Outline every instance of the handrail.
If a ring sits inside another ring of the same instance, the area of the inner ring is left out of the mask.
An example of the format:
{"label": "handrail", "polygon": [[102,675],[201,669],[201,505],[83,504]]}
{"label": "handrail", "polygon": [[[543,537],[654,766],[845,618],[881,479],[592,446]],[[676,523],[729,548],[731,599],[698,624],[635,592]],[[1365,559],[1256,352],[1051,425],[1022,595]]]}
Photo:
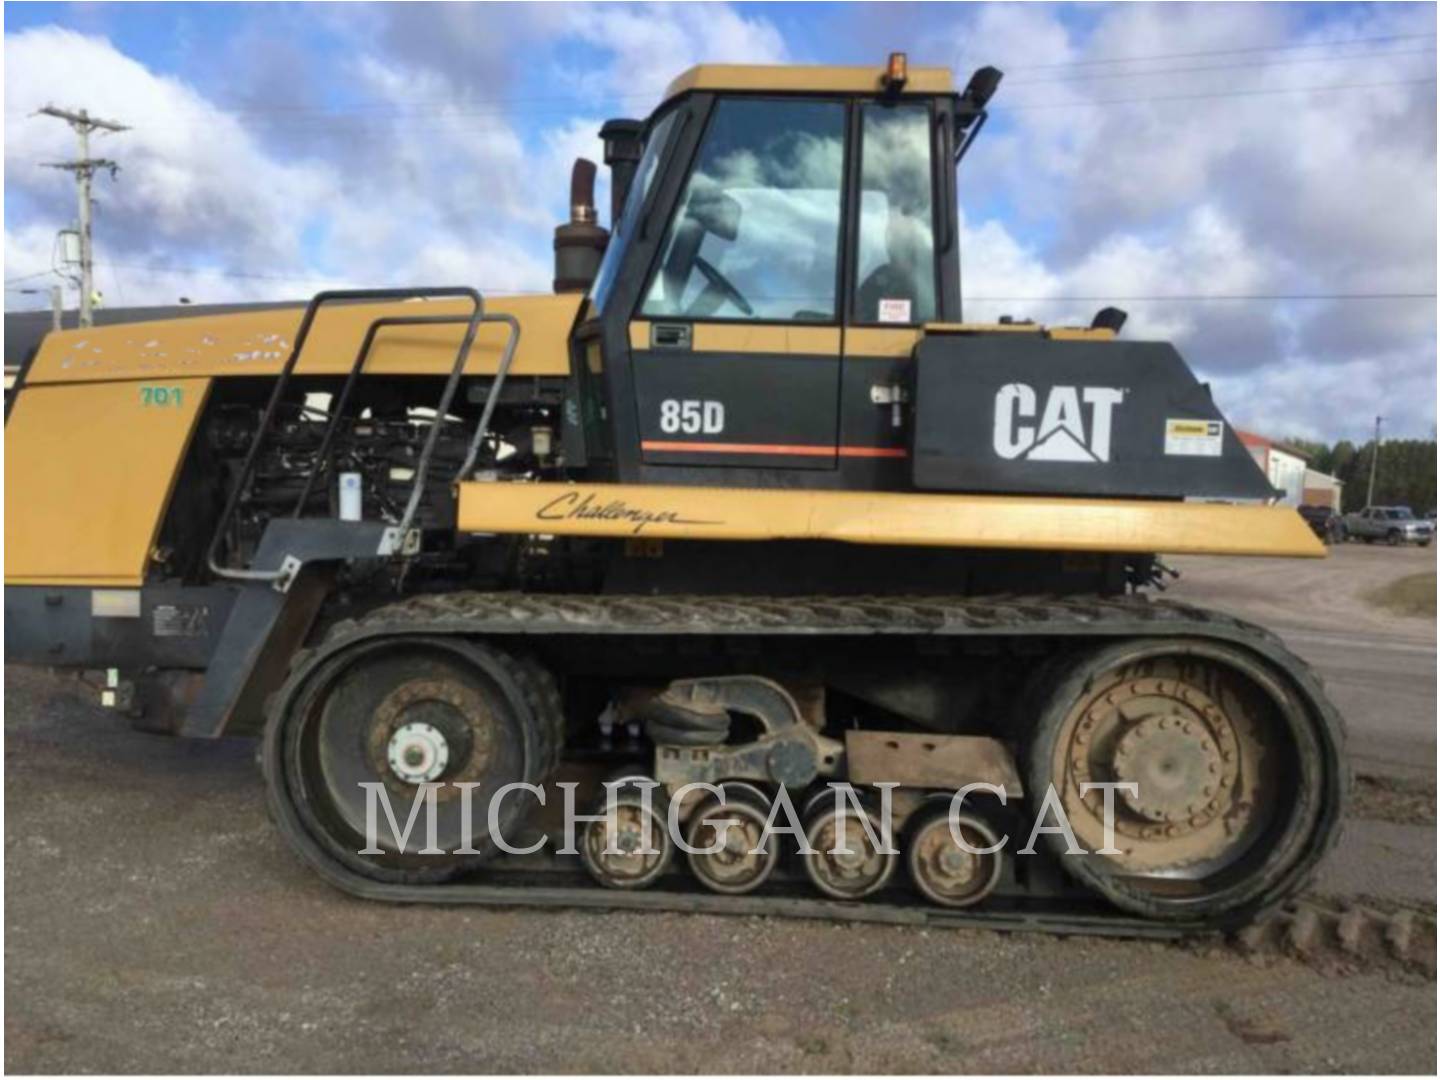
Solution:
{"label": "handrail", "polygon": [[[394,316],[378,318],[371,322],[344,384],[331,407],[332,416],[316,452],[317,465],[325,461],[351,394],[380,330],[392,326],[425,325],[456,325],[470,322],[470,316],[431,315],[427,316]],[[299,519],[312,492],[319,469],[315,468],[307,474],[304,485],[291,516]]]}
{"label": "handrail", "polygon": [[485,405],[466,458],[456,476],[455,484],[462,482],[475,464],[499,399],[501,389],[507,377],[521,334],[521,325],[516,317],[506,312],[484,317],[486,322],[504,322],[510,327],[510,333]]}
{"label": "handrail", "polygon": [[399,534],[403,540],[418,506],[420,489],[434,451],[443,418],[448,412],[480,323],[484,319],[483,300],[478,290],[467,286],[448,287],[347,290],[330,290],[317,293],[308,303],[292,348],[278,376],[255,435],[218,521],[207,552],[207,565],[215,576],[236,580],[276,582],[284,576],[284,570],[254,570],[220,565],[218,555],[225,532],[245,493],[263,445],[319,309],[331,301],[388,301],[441,298],[469,299],[473,305],[469,321],[437,409],[437,421],[427,438],[416,472],[416,485],[402,521]]}

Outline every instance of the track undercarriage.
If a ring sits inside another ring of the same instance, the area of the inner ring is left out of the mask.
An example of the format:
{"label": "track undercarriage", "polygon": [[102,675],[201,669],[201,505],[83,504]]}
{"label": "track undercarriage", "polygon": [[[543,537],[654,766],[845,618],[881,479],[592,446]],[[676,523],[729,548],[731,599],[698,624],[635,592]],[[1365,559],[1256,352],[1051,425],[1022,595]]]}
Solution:
{"label": "track undercarriage", "polygon": [[[356,895],[396,901],[680,910],[1170,936],[1243,924],[1298,893],[1338,834],[1345,790],[1342,725],[1311,671],[1266,631],[1200,609],[1139,599],[853,598],[786,599],[564,596],[452,592],[416,597],[332,626],[322,644],[297,658],[288,682],[272,700],[263,756],[272,810],[290,844],[331,883]],[[1009,672],[961,708],[926,679],[925,672]],[[361,826],[377,809],[363,783],[385,791],[396,815],[376,847]],[[397,844],[407,814],[425,809],[422,785],[435,785],[433,841],[420,823]],[[966,720],[937,726],[917,702],[940,699]],[[566,834],[564,807],[593,818]],[[890,672],[892,685],[858,676],[866,667]],[[1103,799],[1112,797],[1113,836],[1104,835]],[[490,798],[512,785],[487,818]]]}

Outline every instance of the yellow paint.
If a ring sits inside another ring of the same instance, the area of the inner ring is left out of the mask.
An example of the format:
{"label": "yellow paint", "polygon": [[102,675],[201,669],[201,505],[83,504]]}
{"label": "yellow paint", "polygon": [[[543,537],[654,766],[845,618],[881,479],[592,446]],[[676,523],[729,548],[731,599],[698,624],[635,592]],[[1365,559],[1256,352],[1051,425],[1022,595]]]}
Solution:
{"label": "yellow paint", "polygon": [[1106,341],[1115,340],[1116,334],[1112,329],[1083,327],[1049,327],[1036,323],[996,323],[988,324],[954,323],[929,323],[924,326],[925,334],[940,335],[952,334],[969,335],[1000,333],[1024,333],[1037,334],[1055,340],[1083,340]]}
{"label": "yellow paint", "polygon": [[1025,333],[1044,334],[1045,327],[1037,323],[936,323],[926,323],[924,329],[926,334],[934,335],[949,334]]}
{"label": "yellow paint", "polygon": [[[691,352],[718,352],[837,356],[840,351],[841,330],[837,327],[795,324],[698,323],[690,324],[692,335]],[[632,350],[650,350],[650,321],[636,320],[629,324],[629,339]]]}
{"label": "yellow paint", "polygon": [[846,327],[844,339],[844,351],[847,356],[883,357],[909,357],[922,337],[922,330],[914,327]]}
{"label": "yellow paint", "polygon": [[1117,335],[1113,329],[1106,328],[1070,327],[1057,327],[1047,330],[1047,336],[1054,340],[1109,341],[1114,341]]}
{"label": "yellow paint", "polygon": [[1014,324],[928,323],[922,328],[869,326],[845,328],[845,355],[873,357],[909,357],[923,335],[979,335],[995,333],[1029,333],[1040,334],[1053,340],[1084,340],[1107,341],[1115,339],[1113,330],[1070,327],[1047,328],[1038,324]]}
{"label": "yellow paint", "polygon": [[1293,509],[1261,506],[1133,500],[920,493],[895,493],[588,484],[461,483],[458,528],[464,532],[755,541],[786,539],[832,540],[864,544],[1132,553],[1323,556],[1326,551]]}
{"label": "yellow paint", "polygon": [[[141,396],[150,381],[65,386],[27,386],[17,397],[5,428],[5,577],[7,584],[140,585],[169,497],[210,385],[210,379],[164,380],[168,403],[145,405]],[[180,388],[180,404],[173,404],[173,389]]]}
{"label": "yellow paint", "polygon": [[[792,93],[880,94],[885,68],[864,66],[744,65],[704,64],[690,68],[672,81],[665,93],[666,101],[691,90]],[[911,67],[902,93],[906,95],[933,94],[949,94],[954,92],[953,76],[949,68]]]}
{"label": "yellow paint", "polygon": [[[279,372],[292,344],[304,310],[295,308],[126,324],[47,334],[26,381],[31,384],[149,379],[270,375]],[[465,300],[326,306],[318,315],[297,368],[297,374],[343,374],[350,369],[371,320],[380,316],[467,314],[470,306]],[[511,374],[563,376],[569,373],[569,337],[582,297],[569,294],[552,296],[487,297],[486,312],[516,315],[523,327]],[[464,331],[463,325],[388,327],[378,335],[365,370],[374,374],[448,374]],[[476,338],[466,370],[470,374],[494,373],[508,336],[508,326],[485,323]]]}

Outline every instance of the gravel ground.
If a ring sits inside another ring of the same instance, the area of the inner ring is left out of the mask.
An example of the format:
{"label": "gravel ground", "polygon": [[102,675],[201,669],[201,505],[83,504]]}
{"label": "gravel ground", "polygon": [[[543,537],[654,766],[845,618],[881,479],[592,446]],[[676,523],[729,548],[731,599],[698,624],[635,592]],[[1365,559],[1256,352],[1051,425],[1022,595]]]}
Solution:
{"label": "gravel ground", "polygon": [[[7,668],[5,691],[5,1068],[17,1072],[1034,1072],[1434,1072],[1436,1064],[1435,982],[1390,968],[1342,976],[1278,956],[1244,956],[1224,944],[1186,945],[697,916],[413,908],[363,903],[330,891],[286,853],[265,817],[252,743],[197,744],[137,734],[81,697],[74,684],[42,672]],[[1317,886],[1322,894],[1435,911],[1435,625],[1370,610],[1358,597],[1386,579],[1434,566],[1434,552],[1344,547],[1326,562],[1174,560],[1186,574],[1173,593],[1268,622],[1319,668],[1350,721],[1365,785],[1344,839]]]}

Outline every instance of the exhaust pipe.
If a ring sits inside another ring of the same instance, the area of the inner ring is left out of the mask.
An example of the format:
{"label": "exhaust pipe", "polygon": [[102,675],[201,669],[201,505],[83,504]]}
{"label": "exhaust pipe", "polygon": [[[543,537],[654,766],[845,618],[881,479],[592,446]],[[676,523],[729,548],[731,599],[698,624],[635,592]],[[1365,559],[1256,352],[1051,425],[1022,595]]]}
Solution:
{"label": "exhaust pipe", "polygon": [[609,237],[608,231],[597,224],[594,194],[597,166],[591,161],[582,158],[576,160],[572,169],[570,198],[571,216],[568,222],[557,227],[554,236],[555,272],[553,287],[556,293],[585,292],[595,277]]}

